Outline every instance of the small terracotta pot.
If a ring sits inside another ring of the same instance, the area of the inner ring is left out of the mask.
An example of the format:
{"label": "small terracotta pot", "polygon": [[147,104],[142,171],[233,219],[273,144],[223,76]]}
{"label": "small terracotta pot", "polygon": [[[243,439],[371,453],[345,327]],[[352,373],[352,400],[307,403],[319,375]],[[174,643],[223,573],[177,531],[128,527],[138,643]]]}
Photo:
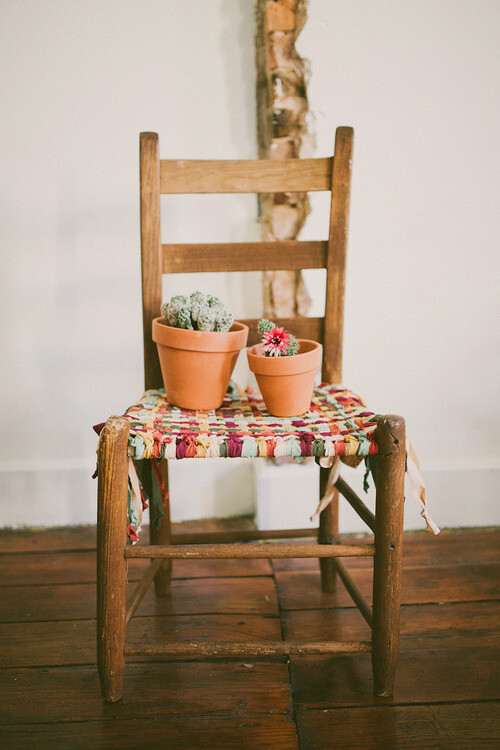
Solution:
{"label": "small terracotta pot", "polygon": [[170,403],[185,409],[208,411],[221,407],[239,353],[246,345],[248,334],[248,327],[242,323],[234,322],[229,332],[205,332],[182,329],[168,326],[162,316],[153,320],[153,339],[157,344],[162,374],[167,398]]}
{"label": "small terracotta pot", "polygon": [[255,345],[247,350],[248,363],[251,371],[255,374],[263,398],[270,414],[280,417],[298,416],[309,410],[313,391],[316,372],[321,363],[322,351],[321,345],[317,342],[309,340],[298,339],[299,353],[291,356],[269,357],[262,354],[262,344]]}

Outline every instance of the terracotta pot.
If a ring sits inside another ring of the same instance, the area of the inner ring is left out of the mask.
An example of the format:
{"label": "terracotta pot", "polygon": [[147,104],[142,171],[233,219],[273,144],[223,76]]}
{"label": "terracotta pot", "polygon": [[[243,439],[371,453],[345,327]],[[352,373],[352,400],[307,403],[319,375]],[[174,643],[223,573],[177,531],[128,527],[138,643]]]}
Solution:
{"label": "terracotta pot", "polygon": [[157,344],[162,374],[167,398],[170,403],[185,409],[207,411],[221,407],[239,352],[247,345],[248,327],[242,323],[234,322],[229,332],[207,332],[187,330],[168,326],[162,317],[153,319],[153,339]]}
{"label": "terracotta pot", "polygon": [[299,339],[299,353],[291,356],[271,357],[262,355],[262,344],[255,345],[247,350],[248,361],[250,369],[255,375],[262,395],[269,413],[275,416],[282,417],[298,416],[309,410],[313,391],[316,372],[321,363],[322,353],[322,346],[315,341]]}

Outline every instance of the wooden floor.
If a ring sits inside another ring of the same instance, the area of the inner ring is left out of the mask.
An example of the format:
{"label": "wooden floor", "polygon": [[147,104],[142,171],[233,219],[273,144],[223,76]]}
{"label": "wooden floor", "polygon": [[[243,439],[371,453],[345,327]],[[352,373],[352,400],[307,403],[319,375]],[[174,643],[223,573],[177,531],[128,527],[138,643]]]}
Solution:
{"label": "wooden floor", "polygon": [[[5,748],[170,748],[308,750],[435,749],[471,750],[500,747],[499,712],[500,701],[499,656],[499,530],[444,532],[436,538],[424,533],[406,535],[401,650],[396,690],[393,699],[373,699],[370,655],[295,658],[289,663],[267,661],[219,661],[199,663],[130,661],[126,669],[123,701],[113,705],[102,703],[95,664],[95,528],[2,533],[0,542],[1,601],[0,608],[0,747]],[[339,582],[336,594],[321,594],[316,560],[242,561],[180,561],[174,564],[173,595],[158,600],[150,590],[128,629],[130,640],[211,638],[221,640],[293,638],[362,640],[369,637],[368,628]],[[370,559],[360,558],[345,561],[360,588],[370,595]],[[137,580],[147,561],[130,560],[129,580]]]}

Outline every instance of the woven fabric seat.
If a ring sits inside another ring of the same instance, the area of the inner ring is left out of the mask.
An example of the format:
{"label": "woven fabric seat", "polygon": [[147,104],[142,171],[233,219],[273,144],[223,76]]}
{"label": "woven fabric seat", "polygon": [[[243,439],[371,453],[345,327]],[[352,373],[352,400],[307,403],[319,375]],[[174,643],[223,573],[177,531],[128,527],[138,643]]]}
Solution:
{"label": "woven fabric seat", "polygon": [[188,411],[168,404],[163,389],[147,391],[138,403],[130,407],[124,415],[130,422],[129,456],[136,460],[152,458],[169,459],[231,457],[292,457],[299,462],[308,457],[358,456],[362,458],[378,453],[374,437],[377,415],[367,410],[360,397],[348,390],[325,384],[314,390],[310,411],[299,417],[279,418],[269,414],[259,393],[246,392],[232,385],[220,409],[208,412]]}

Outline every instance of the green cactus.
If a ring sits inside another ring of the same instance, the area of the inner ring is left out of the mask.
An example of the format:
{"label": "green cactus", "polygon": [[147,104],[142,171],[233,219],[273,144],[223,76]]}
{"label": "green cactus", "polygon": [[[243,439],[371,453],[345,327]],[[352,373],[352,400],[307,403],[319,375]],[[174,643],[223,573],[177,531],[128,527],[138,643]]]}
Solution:
{"label": "green cactus", "polygon": [[179,295],[172,297],[170,301],[162,305],[161,312],[169,326],[192,330],[226,332],[231,328],[234,318],[217,297],[196,291],[189,296]]}
{"label": "green cactus", "polygon": [[166,322],[173,327],[187,327],[184,325],[180,325],[179,320],[179,313],[188,304],[188,298],[183,295],[176,295],[167,303],[163,303],[161,310]]}
{"label": "green cactus", "polygon": [[207,308],[202,310],[198,318],[198,330],[210,332],[215,330],[216,312],[210,309],[211,308]]}
{"label": "green cactus", "polygon": [[181,307],[178,313],[178,327],[183,329],[194,330],[191,317],[191,312],[189,307]]}
{"label": "green cactus", "polygon": [[261,319],[258,324],[258,331],[261,335],[265,332],[268,332],[272,330],[275,326],[275,324],[270,321],[266,319]]}
{"label": "green cactus", "polygon": [[288,355],[294,355],[298,353],[299,346],[297,340],[293,334],[289,334],[289,340],[287,348],[288,350]]}
{"label": "green cactus", "polygon": [[205,303],[207,298],[205,294],[199,291],[194,291],[190,296],[190,300],[193,301],[197,300],[201,303]]}
{"label": "green cactus", "polygon": [[229,331],[233,323],[234,319],[233,314],[225,310],[217,315],[215,323],[215,330],[220,332],[224,332]]}

